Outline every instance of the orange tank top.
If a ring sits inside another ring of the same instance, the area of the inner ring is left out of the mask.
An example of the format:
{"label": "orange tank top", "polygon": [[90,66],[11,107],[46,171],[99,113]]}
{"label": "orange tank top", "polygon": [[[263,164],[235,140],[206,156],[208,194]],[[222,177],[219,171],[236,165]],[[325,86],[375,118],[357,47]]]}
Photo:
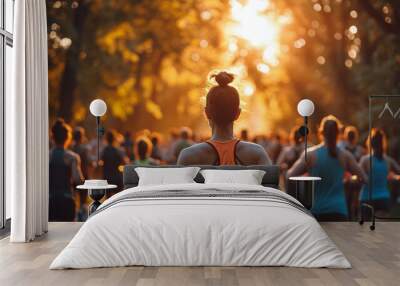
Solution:
{"label": "orange tank top", "polygon": [[223,141],[207,140],[206,143],[208,143],[214,150],[215,151],[218,158],[217,162],[214,164],[219,165],[236,165],[240,163],[240,162],[236,156],[236,147],[240,140],[236,139],[235,139],[227,141]]}

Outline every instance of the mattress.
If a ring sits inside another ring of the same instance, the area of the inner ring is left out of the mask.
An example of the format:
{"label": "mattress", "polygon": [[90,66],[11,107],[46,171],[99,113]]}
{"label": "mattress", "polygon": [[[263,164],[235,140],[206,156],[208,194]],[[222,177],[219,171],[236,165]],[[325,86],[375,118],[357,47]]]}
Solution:
{"label": "mattress", "polygon": [[276,189],[262,186],[233,184],[194,184],[183,184],[134,187],[123,191],[106,200],[92,216],[83,225],[75,236],[50,265],[50,269],[114,267],[139,265],[150,266],[276,266],[350,268],[350,263],[332,241],[311,214],[300,203],[290,196]]}

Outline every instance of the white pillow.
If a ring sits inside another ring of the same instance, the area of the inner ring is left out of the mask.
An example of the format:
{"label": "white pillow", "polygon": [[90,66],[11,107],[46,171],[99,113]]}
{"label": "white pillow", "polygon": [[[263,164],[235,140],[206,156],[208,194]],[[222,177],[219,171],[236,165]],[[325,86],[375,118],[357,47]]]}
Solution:
{"label": "white pillow", "polygon": [[194,179],[201,168],[197,167],[193,167],[171,168],[152,168],[138,167],[134,169],[138,175],[139,179],[138,186],[157,185],[176,184],[195,183]]}
{"label": "white pillow", "polygon": [[262,170],[221,170],[207,169],[200,172],[204,178],[206,184],[213,183],[229,183],[242,184],[257,185],[261,185],[263,177],[266,172]]}

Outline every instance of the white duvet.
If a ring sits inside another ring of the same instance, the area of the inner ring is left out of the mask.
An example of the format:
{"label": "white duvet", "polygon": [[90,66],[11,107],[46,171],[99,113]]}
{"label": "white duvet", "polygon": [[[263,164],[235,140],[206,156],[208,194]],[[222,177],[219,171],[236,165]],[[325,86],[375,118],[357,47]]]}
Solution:
{"label": "white duvet", "polygon": [[102,204],[99,209],[103,209],[86,222],[72,240],[51,264],[50,269],[106,267],[126,266],[131,265],[160,266],[278,266],[351,268],[350,264],[313,217],[293,206],[278,201],[241,197],[189,197],[157,198],[116,201],[135,192],[179,190],[206,192],[211,189],[219,191],[236,191],[257,190],[297,202],[293,198],[278,190],[261,186],[230,184],[180,184],[175,185],[136,187],[126,190],[115,195]]}

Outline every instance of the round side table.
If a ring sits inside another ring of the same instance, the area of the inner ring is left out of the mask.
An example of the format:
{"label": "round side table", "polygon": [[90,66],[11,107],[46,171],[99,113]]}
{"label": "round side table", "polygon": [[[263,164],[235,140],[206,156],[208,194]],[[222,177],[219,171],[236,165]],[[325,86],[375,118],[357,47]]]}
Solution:
{"label": "round side table", "polygon": [[93,201],[90,205],[88,209],[88,214],[89,216],[97,210],[97,209],[101,204],[100,200],[103,198],[107,190],[117,188],[117,186],[116,185],[96,186],[83,185],[79,185],[75,188],[80,189],[84,189],[88,190],[88,195]]}
{"label": "round side table", "polygon": [[310,210],[313,206],[314,201],[314,197],[315,183],[321,180],[321,178],[319,177],[301,176],[299,177],[290,177],[289,180],[294,181],[296,185],[296,187],[295,198],[304,205],[304,207]]}

